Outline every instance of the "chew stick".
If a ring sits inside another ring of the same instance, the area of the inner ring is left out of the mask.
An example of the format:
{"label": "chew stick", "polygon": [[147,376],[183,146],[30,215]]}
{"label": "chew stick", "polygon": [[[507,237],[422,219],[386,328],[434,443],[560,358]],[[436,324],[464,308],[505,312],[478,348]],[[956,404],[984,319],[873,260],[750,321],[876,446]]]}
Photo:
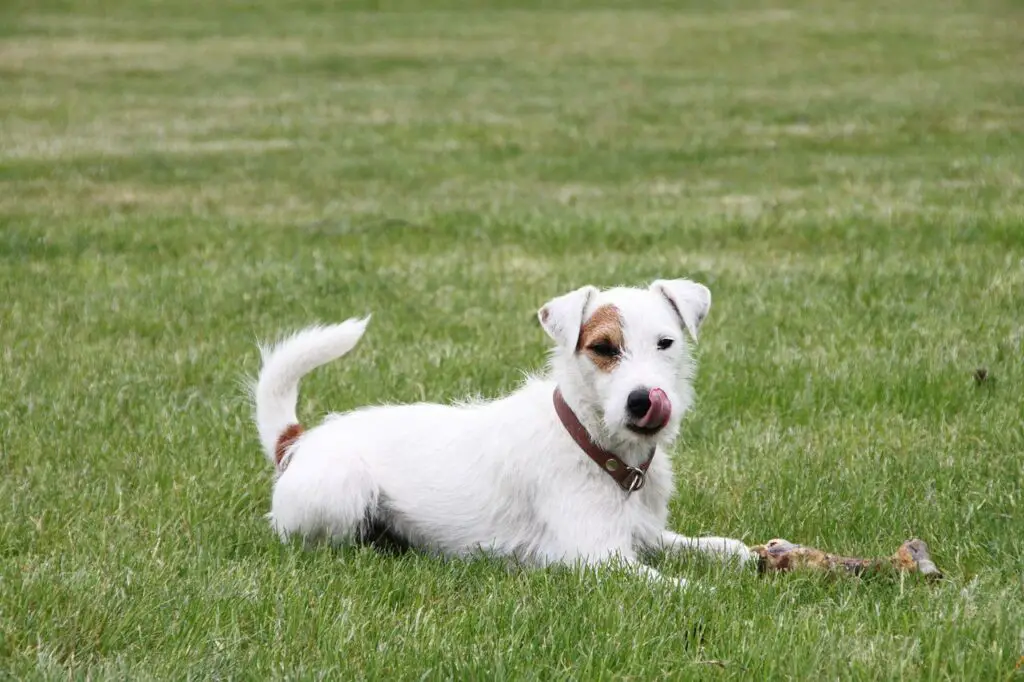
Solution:
{"label": "chew stick", "polygon": [[775,538],[763,545],[750,548],[759,555],[758,572],[783,572],[801,569],[835,572],[844,572],[857,575],[897,572],[918,573],[932,579],[942,578],[942,573],[932,561],[926,543],[919,539],[908,540],[890,557],[875,559],[848,557],[827,553],[821,550],[792,543],[784,539]]}

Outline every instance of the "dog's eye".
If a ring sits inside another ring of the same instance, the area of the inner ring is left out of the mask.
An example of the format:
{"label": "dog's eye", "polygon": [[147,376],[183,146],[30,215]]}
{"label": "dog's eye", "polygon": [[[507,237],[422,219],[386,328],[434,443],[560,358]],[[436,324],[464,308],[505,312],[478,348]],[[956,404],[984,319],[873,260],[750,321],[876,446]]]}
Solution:
{"label": "dog's eye", "polygon": [[601,341],[593,344],[588,347],[590,351],[600,356],[609,358],[618,356],[620,351],[616,346],[608,342]]}
{"label": "dog's eye", "polygon": [[666,350],[672,346],[675,341],[671,338],[663,338],[659,340],[657,345],[659,350]]}

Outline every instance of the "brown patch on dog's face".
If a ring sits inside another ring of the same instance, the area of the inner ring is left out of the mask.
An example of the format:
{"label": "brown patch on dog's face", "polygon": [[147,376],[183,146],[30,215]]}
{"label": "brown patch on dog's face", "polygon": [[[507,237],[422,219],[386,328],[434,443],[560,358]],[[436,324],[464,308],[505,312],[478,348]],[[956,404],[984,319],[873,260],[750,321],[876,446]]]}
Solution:
{"label": "brown patch on dog's face", "polygon": [[611,372],[618,365],[625,350],[621,316],[619,311],[614,305],[608,304],[598,308],[582,326],[577,347],[578,352],[583,351],[600,371]]}

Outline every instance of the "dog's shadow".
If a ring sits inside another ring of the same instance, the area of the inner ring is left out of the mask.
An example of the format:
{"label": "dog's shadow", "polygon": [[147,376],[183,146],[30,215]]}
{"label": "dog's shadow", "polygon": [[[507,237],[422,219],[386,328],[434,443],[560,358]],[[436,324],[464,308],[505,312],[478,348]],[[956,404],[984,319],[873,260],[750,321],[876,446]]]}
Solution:
{"label": "dog's shadow", "polygon": [[356,545],[370,548],[386,556],[398,556],[411,553],[413,549],[410,543],[404,538],[393,531],[388,525],[378,522],[367,525],[356,537]]}

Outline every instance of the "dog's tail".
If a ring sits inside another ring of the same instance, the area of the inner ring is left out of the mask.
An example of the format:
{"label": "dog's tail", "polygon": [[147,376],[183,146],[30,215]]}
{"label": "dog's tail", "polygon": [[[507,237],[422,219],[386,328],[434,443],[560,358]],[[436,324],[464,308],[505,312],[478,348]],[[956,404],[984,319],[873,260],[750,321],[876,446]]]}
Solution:
{"label": "dog's tail", "polygon": [[306,328],[270,346],[260,345],[263,362],[254,390],[255,418],[262,447],[269,461],[278,465],[289,445],[300,436],[303,430],[296,415],[299,382],[302,377],[316,368],[340,357],[352,350],[362,336],[369,321],[369,316],[361,319],[353,318],[339,324]]}

